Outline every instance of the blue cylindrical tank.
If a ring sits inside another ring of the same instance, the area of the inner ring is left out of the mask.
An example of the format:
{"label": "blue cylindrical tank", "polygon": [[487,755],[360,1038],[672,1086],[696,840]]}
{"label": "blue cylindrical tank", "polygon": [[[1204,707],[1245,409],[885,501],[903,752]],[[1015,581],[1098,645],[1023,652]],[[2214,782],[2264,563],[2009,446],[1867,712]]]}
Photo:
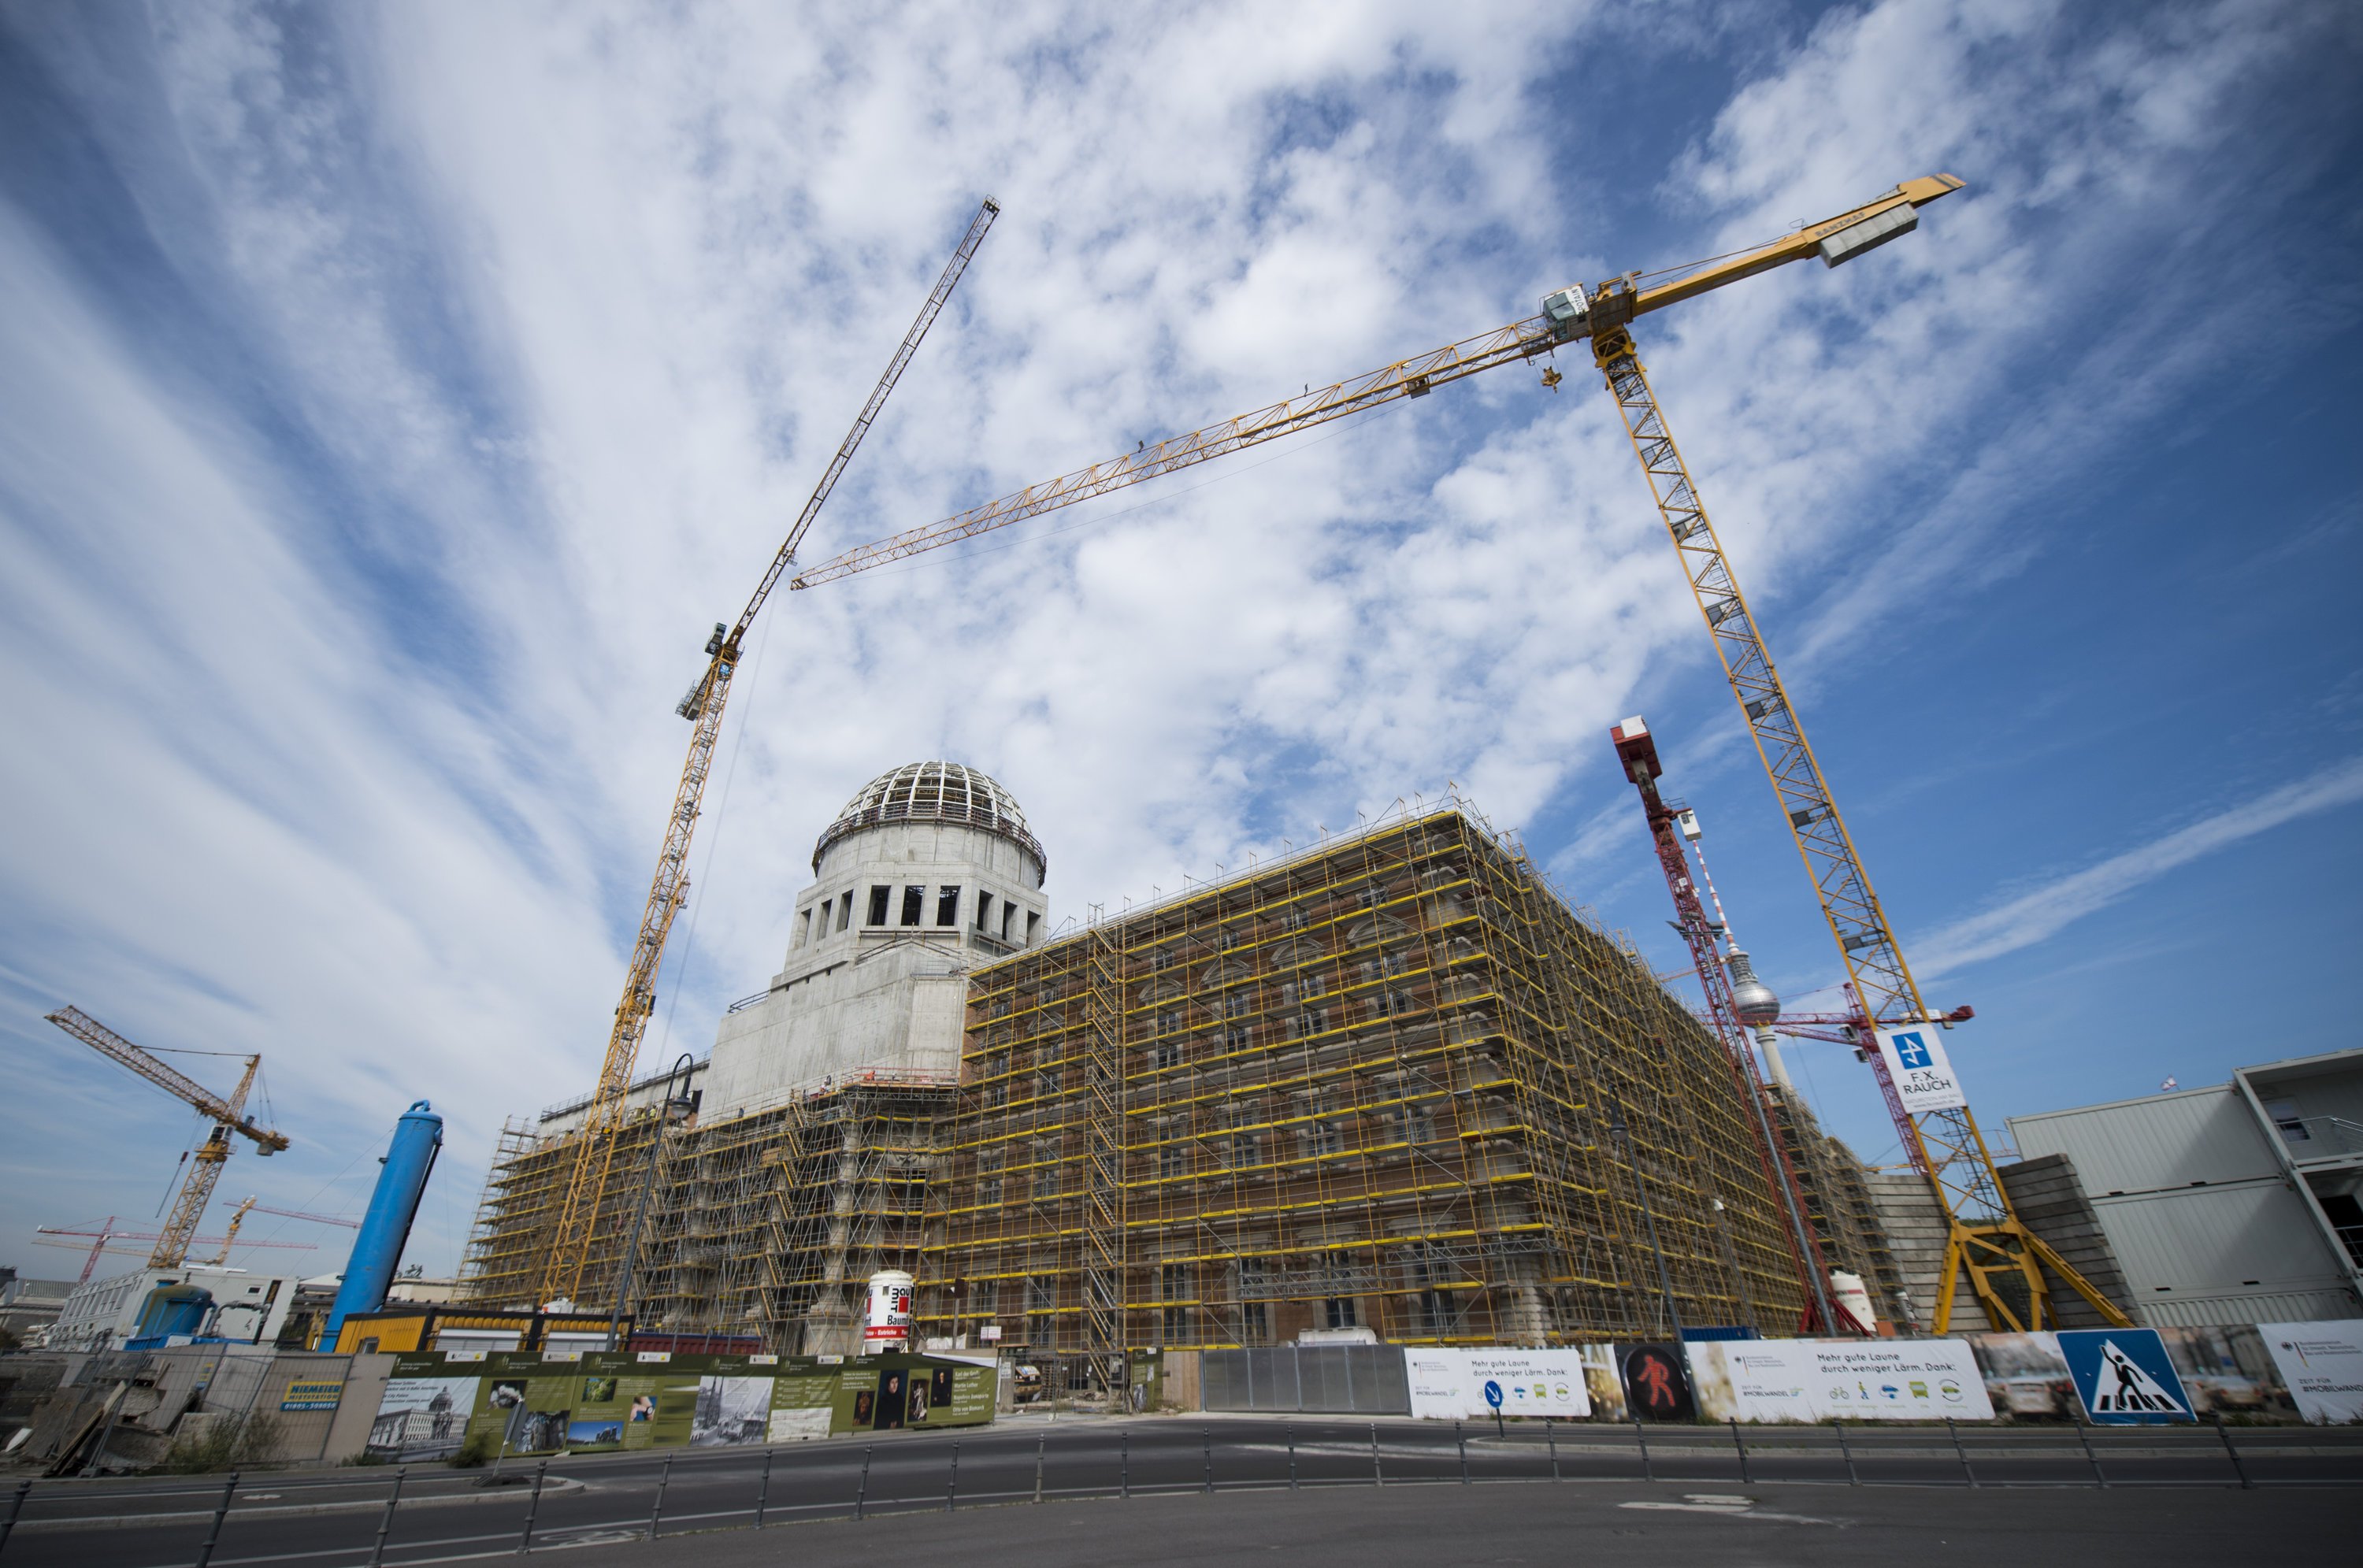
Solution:
{"label": "blue cylindrical tank", "polygon": [[344,1320],[350,1313],[375,1311],[383,1305],[441,1144],[442,1120],[425,1099],[414,1102],[399,1121],[318,1345],[321,1350],[334,1350]]}

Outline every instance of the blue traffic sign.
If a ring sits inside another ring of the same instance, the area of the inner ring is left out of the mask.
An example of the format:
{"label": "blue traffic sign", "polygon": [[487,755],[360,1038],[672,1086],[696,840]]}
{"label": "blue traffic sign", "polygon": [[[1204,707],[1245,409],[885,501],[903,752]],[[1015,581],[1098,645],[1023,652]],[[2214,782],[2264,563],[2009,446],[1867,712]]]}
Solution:
{"label": "blue traffic sign", "polygon": [[2080,1401],[2091,1419],[2100,1425],[2141,1425],[2196,1422],[2190,1399],[2168,1356],[2160,1335],[2153,1329],[2059,1331],[2057,1339]]}
{"label": "blue traffic sign", "polygon": [[1498,1382],[1489,1379],[1483,1386],[1483,1394],[1489,1405],[1497,1410],[1503,1405],[1503,1392]]}

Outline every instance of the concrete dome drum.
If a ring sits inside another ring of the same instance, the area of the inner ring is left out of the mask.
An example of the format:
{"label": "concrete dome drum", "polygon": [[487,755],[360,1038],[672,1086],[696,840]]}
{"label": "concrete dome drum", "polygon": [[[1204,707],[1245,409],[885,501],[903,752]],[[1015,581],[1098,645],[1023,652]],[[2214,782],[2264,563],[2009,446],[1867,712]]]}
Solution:
{"label": "concrete dome drum", "polygon": [[933,760],[904,765],[877,778],[857,793],[817,840],[812,861],[817,874],[823,856],[833,844],[854,833],[887,824],[937,823],[980,829],[1008,840],[1031,856],[1037,867],[1047,867],[1046,852],[1028,829],[1015,800],[1002,785],[982,772],[958,763]]}

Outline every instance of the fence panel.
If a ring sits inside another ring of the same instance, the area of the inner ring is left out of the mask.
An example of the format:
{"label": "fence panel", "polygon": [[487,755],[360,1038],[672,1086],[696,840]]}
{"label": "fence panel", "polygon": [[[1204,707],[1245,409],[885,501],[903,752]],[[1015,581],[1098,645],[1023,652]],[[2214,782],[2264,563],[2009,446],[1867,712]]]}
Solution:
{"label": "fence panel", "polygon": [[1409,1407],[1407,1375],[1400,1347],[1328,1344],[1204,1352],[1201,1365],[1206,1410],[1324,1414],[1408,1414]]}

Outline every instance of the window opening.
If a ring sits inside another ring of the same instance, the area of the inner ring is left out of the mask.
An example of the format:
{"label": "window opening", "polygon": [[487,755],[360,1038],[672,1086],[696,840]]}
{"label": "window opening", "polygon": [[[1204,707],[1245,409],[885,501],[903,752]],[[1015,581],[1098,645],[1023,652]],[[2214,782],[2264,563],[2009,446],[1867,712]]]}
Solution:
{"label": "window opening", "polygon": [[892,889],[884,886],[874,886],[871,888],[867,924],[873,926],[882,926],[887,923]]}
{"label": "window opening", "polygon": [[908,885],[904,889],[899,924],[904,927],[915,927],[921,925],[926,889],[923,885]]}
{"label": "window opening", "polygon": [[936,924],[939,927],[953,927],[957,925],[961,889],[959,885],[946,885],[939,888],[938,892]]}

